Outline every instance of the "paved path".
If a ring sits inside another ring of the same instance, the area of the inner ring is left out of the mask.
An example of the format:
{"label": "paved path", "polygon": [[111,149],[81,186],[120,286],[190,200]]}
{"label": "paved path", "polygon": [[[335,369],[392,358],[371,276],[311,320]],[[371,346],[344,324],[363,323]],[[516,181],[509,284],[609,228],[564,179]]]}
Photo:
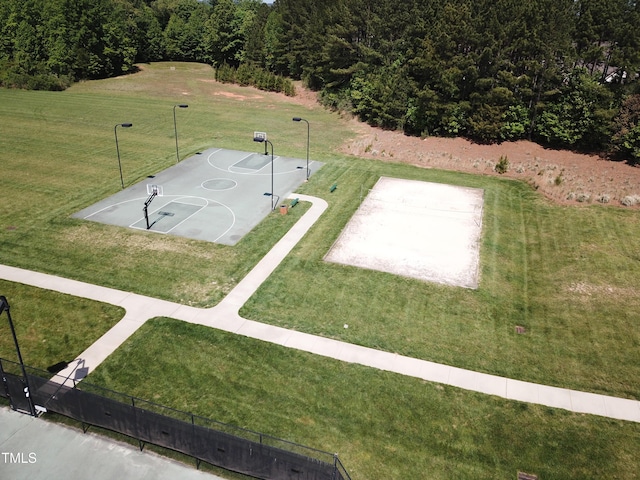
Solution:
{"label": "paved path", "polygon": [[96,367],[147,320],[157,316],[165,316],[226,331],[347,362],[359,364],[408,376],[514,400],[635,422],[640,422],[640,401],[632,400],[536,384],[467,370],[386,352],[264,324],[240,317],[238,312],[241,307],[294,247],[327,208],[327,203],[319,198],[297,195],[301,201],[312,202],[312,207],[233,290],[217,306],[207,309],[200,309],[130,293],[7,266],[0,266],[0,278],[7,280],[88,298],[122,307],[127,311],[123,319],[78,357],[84,370],[77,370],[75,363],[59,374],[66,377],[80,379]]}

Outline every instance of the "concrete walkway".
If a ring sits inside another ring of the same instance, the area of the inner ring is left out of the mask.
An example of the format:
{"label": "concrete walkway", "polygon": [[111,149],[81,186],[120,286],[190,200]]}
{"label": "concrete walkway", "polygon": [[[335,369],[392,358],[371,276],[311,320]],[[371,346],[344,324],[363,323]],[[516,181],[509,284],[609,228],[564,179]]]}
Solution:
{"label": "concrete walkway", "polygon": [[503,398],[568,410],[573,412],[591,414],[640,423],[640,401],[626,399],[526,382],[467,370],[386,352],[264,324],[240,317],[237,312],[301,239],[327,208],[327,203],[319,198],[297,195],[300,200],[312,202],[312,207],[233,290],[216,307],[201,309],[116,290],[7,266],[0,266],[0,278],[7,280],[87,298],[123,307],[127,311],[122,320],[79,356],[78,363],[71,365],[59,375],[79,380],[94,369],[148,319],[158,316],[165,316],[230,332],[311,353],[473,391],[499,396]]}

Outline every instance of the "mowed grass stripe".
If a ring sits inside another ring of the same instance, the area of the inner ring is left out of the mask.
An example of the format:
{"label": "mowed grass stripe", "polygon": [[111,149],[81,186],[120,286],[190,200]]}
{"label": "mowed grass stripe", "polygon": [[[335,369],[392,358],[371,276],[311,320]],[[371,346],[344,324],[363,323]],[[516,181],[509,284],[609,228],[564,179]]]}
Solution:
{"label": "mowed grass stripe", "polygon": [[308,445],[325,451],[338,452],[353,479],[369,480],[421,478],[437,479],[466,478],[482,479],[511,478],[519,471],[535,473],[541,478],[632,478],[639,465],[637,443],[640,438],[640,425],[509,401],[345,363],[170,319],[154,319],[146,324],[89,377],[88,381],[163,403],[172,407]]}
{"label": "mowed grass stripe", "polygon": [[[321,260],[358,206],[361,180],[368,177],[370,186],[381,175],[398,175],[397,167],[352,159],[323,171],[313,193],[319,194],[336,180],[342,188],[329,196],[331,206],[307,242],[298,247],[240,311],[245,317],[405,355],[524,380],[635,398],[639,396],[638,385],[629,379],[640,375],[637,320],[627,313],[628,303],[620,304],[605,291],[582,293],[571,286],[582,282],[598,284],[596,278],[606,276],[609,287],[623,294],[626,287],[615,287],[616,265],[605,265],[606,256],[572,244],[586,234],[572,229],[593,229],[602,216],[619,225],[634,213],[617,211],[610,218],[604,209],[568,209],[552,206],[535,195],[527,186],[514,182],[405,168],[405,177],[485,188],[484,237],[482,247],[480,288],[476,291],[441,286],[347,266],[328,264]],[[564,257],[571,249],[595,261],[582,265]],[[603,234],[610,237],[611,225],[602,224]],[[573,267],[573,271],[560,274],[565,262]],[[525,326],[525,335],[516,334],[515,326]],[[590,241],[598,244],[597,233],[589,233]],[[605,249],[616,250],[616,241],[607,243]],[[602,310],[593,309],[593,301],[602,302]],[[631,305],[639,306],[637,296],[631,296]],[[579,271],[588,276],[580,281]]]}

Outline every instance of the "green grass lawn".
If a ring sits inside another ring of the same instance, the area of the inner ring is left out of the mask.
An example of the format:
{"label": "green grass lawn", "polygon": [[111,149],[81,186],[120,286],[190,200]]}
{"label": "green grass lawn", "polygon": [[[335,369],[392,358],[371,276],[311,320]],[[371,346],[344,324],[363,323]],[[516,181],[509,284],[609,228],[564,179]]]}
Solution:
{"label": "green grass lawn", "polygon": [[510,401],[324,358],[251,339],[169,319],[154,319],[146,324],[88,378],[90,382],[166,404],[171,407],[283,438],[326,451],[338,453],[353,479],[480,479],[515,478],[518,471],[538,474],[540,479],[637,478],[639,466],[640,425]]}
{"label": "green grass lawn", "polygon": [[[5,296],[10,306],[10,313],[24,362],[34,368],[43,369],[62,361],[68,362],[76,358],[124,316],[124,310],[118,307],[32,287],[0,280],[0,294]],[[0,315],[0,357],[18,363],[18,359],[6,312]]]}
{"label": "green grass lawn", "polygon": [[[550,204],[524,183],[343,156],[337,151],[344,140],[355,135],[350,123],[334,113],[293,103],[284,96],[214,83],[212,70],[204,65],[166,63],[143,66],[142,72],[126,77],[78,84],[64,92],[29,92],[0,89],[0,154],[2,169],[0,224],[0,262],[196,306],[213,306],[228,293],[305,211],[304,203],[285,216],[273,213],[234,247],[219,245],[71,219],[69,215],[121,189],[115,146],[114,125],[131,121],[133,128],[117,130],[125,183],[131,184],[176,163],[172,107],[187,102],[190,108],[177,110],[181,158],[211,146],[254,151],[253,130],[267,131],[277,154],[305,158],[307,129],[290,119],[299,115],[311,121],[311,157],[326,164],[299,192],[326,198],[330,208],[240,312],[248,318],[384,350],[513,378],[640,400],[640,299],[636,287],[640,272],[640,221],[636,211],[603,206],[565,207]],[[629,441],[617,458],[639,458],[636,426],[503,401],[280,350],[276,347],[258,346],[255,355],[301,363],[301,377],[289,402],[300,403],[298,414],[277,406],[284,391],[265,392],[265,403],[236,400],[220,411],[220,419],[342,453],[362,473],[355,478],[421,478],[404,468],[457,468],[448,478],[472,476],[477,467],[487,479],[491,469],[513,476],[517,468],[548,472],[583,471],[582,449],[564,457],[559,453],[570,444],[607,448]],[[323,258],[359,205],[360,199],[381,175],[483,188],[485,201],[479,289],[473,290],[436,285],[387,274],[323,262]],[[40,368],[76,356],[122,315],[118,309],[3,282],[0,287],[11,303],[26,361]],[[190,386],[204,384],[195,380],[172,390],[176,373],[149,369],[144,388],[130,392],[128,363],[114,365],[109,358],[108,370],[99,369],[97,377],[104,385],[184,409],[217,419],[217,409],[197,404],[203,392]],[[386,408],[394,416],[393,394],[407,390],[407,405],[417,402],[418,412],[399,429],[379,427],[381,438],[368,439],[366,424]],[[342,400],[349,415],[359,400],[369,414],[350,426],[344,418],[332,423],[323,417],[315,384],[346,389],[347,395],[335,394],[332,418]],[[201,358],[191,346],[176,342],[176,358],[194,356],[196,372],[210,370],[209,358]],[[246,375],[246,388],[267,388],[232,362],[219,374],[233,384],[237,375]],[[447,425],[454,421],[456,401],[469,426],[459,443]],[[624,461],[606,463],[600,456],[588,454],[622,478],[629,478]],[[246,354],[248,346],[224,336],[232,357]],[[402,432],[422,429],[434,438],[417,437],[415,446]],[[152,350],[141,350],[141,365],[154,363],[159,355]],[[11,344],[0,335],[0,356],[12,358]],[[365,473],[384,469],[375,462],[400,459],[377,477]],[[502,452],[502,443],[519,446],[525,460],[520,468],[515,448]],[[507,428],[506,439],[484,440],[500,433]],[[483,424],[478,437],[472,433],[474,422]],[[272,411],[273,425],[260,419]],[[483,422],[493,409],[498,420]],[[312,432],[304,428],[305,423],[321,425]],[[515,334],[515,326],[526,327],[526,334]],[[448,445],[441,454],[436,447],[439,441]],[[541,477],[572,478],[568,473]],[[189,327],[170,325],[178,333]],[[442,435],[430,425],[442,425]],[[527,431],[517,438],[516,427]],[[541,466],[545,454],[553,459]],[[474,444],[487,442],[486,451]]]}
{"label": "green grass lawn", "polygon": [[[406,355],[523,380],[640,399],[640,332],[637,312],[640,302],[634,283],[639,273],[638,252],[629,241],[639,233],[638,213],[619,209],[558,207],[548,204],[523,183],[351,159],[333,162],[323,170],[311,187],[311,194],[323,195],[330,184],[336,180],[341,188],[330,196],[331,207],[305,241],[294,251],[241,310],[244,317]],[[323,257],[357,207],[361,185],[368,189],[382,175],[464,185],[485,189],[485,198],[480,289],[472,290],[431,284],[392,275],[323,262]],[[527,334],[515,334],[515,326],[525,326]]]}

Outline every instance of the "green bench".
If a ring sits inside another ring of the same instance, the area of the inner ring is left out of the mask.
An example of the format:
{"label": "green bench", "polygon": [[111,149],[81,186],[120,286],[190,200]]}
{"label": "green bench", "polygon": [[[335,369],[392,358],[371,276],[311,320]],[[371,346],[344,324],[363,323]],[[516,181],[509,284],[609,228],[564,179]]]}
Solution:
{"label": "green bench", "polygon": [[330,188],[330,192],[334,192],[337,188],[337,183],[333,184]]}
{"label": "green bench", "polygon": [[290,206],[291,207],[293,207],[299,203],[299,198],[295,198],[291,201]]}

